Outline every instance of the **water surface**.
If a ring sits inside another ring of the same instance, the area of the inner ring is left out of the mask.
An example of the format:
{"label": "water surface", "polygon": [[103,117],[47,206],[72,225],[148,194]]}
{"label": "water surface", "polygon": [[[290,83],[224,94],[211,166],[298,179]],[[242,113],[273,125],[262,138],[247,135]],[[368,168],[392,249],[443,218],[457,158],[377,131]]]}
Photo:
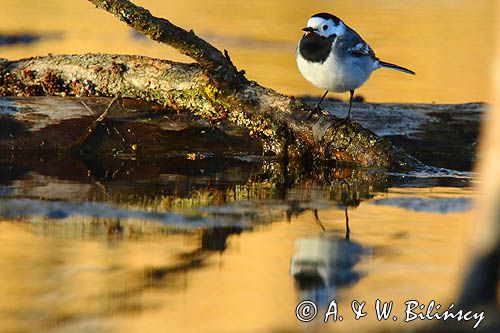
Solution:
{"label": "water surface", "polygon": [[[5,171],[1,182],[0,215],[4,216],[0,226],[0,282],[2,297],[0,301],[0,322],[6,332],[126,332],[170,330],[180,332],[263,332],[302,331],[303,325],[295,317],[295,306],[303,299],[315,299],[320,305],[335,297],[346,313],[354,298],[372,303],[378,298],[395,301],[396,314],[403,316],[403,301],[415,298],[422,302],[432,299],[447,304],[458,287],[461,266],[466,250],[463,246],[465,231],[470,230],[474,214],[471,203],[475,196],[469,178],[442,177],[425,179],[391,176],[360,170],[336,169],[324,176],[304,174],[284,181],[279,165],[257,159],[252,162],[219,161],[218,168],[185,159],[183,170],[174,169],[166,160],[152,168],[141,168],[143,161],[125,160],[120,168],[97,172],[92,163],[73,160],[70,170],[67,161],[50,160],[50,171],[41,164],[28,166],[25,158],[21,167],[15,163],[1,167]],[[394,328],[402,323],[378,323],[372,315],[364,321],[355,321],[345,313],[343,325],[312,323],[307,327],[316,331],[374,331],[383,325]],[[326,264],[327,272],[309,271],[300,260],[312,257]],[[313,256],[314,248],[327,249]],[[114,165],[102,160],[101,166]]]}

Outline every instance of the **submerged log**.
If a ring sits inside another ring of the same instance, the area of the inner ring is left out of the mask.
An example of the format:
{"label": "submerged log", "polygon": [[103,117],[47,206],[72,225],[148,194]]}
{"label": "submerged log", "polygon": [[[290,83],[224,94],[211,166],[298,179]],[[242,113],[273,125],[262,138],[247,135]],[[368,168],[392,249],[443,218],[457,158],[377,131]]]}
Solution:
{"label": "submerged log", "polygon": [[[122,109],[117,102],[111,108],[105,120],[94,132],[80,149],[81,153],[116,155],[123,158],[147,156],[202,158],[214,156],[238,156],[259,155],[262,150],[260,141],[249,136],[246,130],[226,121],[213,125],[208,121],[190,114],[169,112],[158,104],[142,102],[134,99],[124,99]],[[0,99],[0,152],[14,153],[25,155],[35,153],[43,154],[52,153],[62,153],[71,149],[84,131],[109,105],[110,98],[98,97],[77,98],[73,97],[5,97]]]}
{"label": "submerged log", "polygon": [[15,61],[0,61],[0,95],[7,96],[118,96],[156,102],[176,111],[187,111],[214,124],[225,120],[248,130],[249,134],[261,140],[263,152],[317,160],[353,163],[363,166],[397,169],[412,168],[421,165],[418,161],[392,145],[388,140],[382,139],[356,122],[345,124],[334,117],[326,117],[319,120],[306,120],[307,106],[299,100],[278,93],[247,80],[242,71],[237,71],[226,52],[222,53],[190,31],[186,31],[163,19],[155,17],[146,10],[125,0],[91,0],[95,5],[108,11],[138,31],[157,41],[168,44],[196,60],[199,64],[183,64],[143,57],[96,54],[40,57]]}
{"label": "submerged log", "polygon": [[[135,99],[124,99],[124,109],[117,102],[112,106],[104,124],[98,128],[83,148],[82,152],[119,155],[123,157],[160,156],[166,157],[179,156],[194,158],[203,158],[212,156],[239,157],[262,154],[261,141],[249,135],[249,131],[231,122],[223,120],[216,124],[188,113],[178,113],[166,110],[158,104],[142,102]],[[458,170],[469,170],[474,160],[479,124],[484,108],[483,104],[475,103],[451,105],[411,104],[387,104],[355,103],[356,117],[362,125],[381,137],[388,138],[426,164]],[[55,153],[68,150],[95,118],[104,111],[110,102],[110,98],[100,97],[77,98],[73,97],[5,97],[0,99],[0,151],[19,153],[33,151]],[[325,101],[324,106],[330,113],[341,116],[345,112],[344,103]]]}

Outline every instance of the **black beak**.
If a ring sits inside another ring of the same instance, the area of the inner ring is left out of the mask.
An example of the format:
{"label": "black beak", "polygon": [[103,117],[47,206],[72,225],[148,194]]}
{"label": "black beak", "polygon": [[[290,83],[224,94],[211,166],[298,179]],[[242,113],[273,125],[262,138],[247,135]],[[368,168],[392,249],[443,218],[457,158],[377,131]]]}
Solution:
{"label": "black beak", "polygon": [[314,32],[317,30],[311,27],[307,27],[302,29],[302,30],[306,32]]}

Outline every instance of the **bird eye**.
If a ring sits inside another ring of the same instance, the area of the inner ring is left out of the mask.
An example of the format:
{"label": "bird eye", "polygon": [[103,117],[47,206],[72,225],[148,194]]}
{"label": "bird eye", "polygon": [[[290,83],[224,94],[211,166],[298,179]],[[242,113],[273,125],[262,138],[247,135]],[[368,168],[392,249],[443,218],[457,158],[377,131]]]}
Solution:
{"label": "bird eye", "polygon": [[328,25],[325,25],[321,28],[325,31],[328,29]]}

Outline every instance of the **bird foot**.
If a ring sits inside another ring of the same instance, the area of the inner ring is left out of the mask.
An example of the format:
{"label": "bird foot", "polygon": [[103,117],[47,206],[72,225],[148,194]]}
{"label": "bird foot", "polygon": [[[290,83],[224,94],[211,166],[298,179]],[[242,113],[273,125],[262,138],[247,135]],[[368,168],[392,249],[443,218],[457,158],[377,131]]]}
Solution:
{"label": "bird foot", "polygon": [[352,122],[352,118],[350,116],[346,116],[346,117],[340,120],[339,123],[340,124],[347,124]]}
{"label": "bird foot", "polygon": [[322,116],[328,116],[330,115],[329,112],[328,112],[320,107],[321,106],[317,105],[312,109],[310,110],[308,115],[306,119],[307,120],[311,119],[314,115]]}

